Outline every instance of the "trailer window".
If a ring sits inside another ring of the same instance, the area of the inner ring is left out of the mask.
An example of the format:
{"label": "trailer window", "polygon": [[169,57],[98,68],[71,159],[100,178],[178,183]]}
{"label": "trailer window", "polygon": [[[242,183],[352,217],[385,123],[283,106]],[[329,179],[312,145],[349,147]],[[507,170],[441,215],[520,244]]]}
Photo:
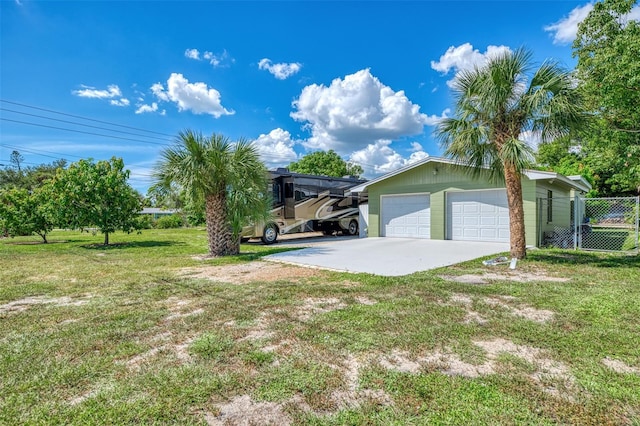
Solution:
{"label": "trailer window", "polygon": [[281,204],[282,202],[282,193],[281,195],[280,185],[276,183],[272,183],[274,184],[269,184],[269,190],[271,193],[274,204]]}
{"label": "trailer window", "polygon": [[295,197],[296,201],[300,201],[305,200],[311,198],[318,198],[318,192],[317,187],[313,187],[298,185],[295,189]]}
{"label": "trailer window", "polygon": [[285,183],[285,198],[293,198],[294,196],[294,188],[293,183]]}

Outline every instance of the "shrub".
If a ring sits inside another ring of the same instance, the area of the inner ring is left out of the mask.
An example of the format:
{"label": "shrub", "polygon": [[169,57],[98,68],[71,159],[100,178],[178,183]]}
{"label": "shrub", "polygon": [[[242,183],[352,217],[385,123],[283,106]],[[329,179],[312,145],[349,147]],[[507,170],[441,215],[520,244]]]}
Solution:
{"label": "shrub", "polygon": [[160,217],[156,222],[156,228],[163,229],[175,228],[179,228],[184,225],[184,221],[181,215],[174,214],[174,215]]}
{"label": "shrub", "polygon": [[151,229],[155,227],[155,222],[152,216],[147,214],[140,214],[137,219],[138,225],[140,229]]}

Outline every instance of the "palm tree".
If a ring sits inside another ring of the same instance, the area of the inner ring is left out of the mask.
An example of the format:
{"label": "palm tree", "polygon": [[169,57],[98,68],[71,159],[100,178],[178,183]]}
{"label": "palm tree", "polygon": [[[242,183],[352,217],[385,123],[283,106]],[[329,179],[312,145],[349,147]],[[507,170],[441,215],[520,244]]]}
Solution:
{"label": "palm tree", "polygon": [[175,183],[190,199],[203,203],[204,207],[209,249],[209,256],[220,256],[238,254],[240,245],[240,232],[245,221],[264,218],[268,213],[269,204],[265,202],[267,185],[267,172],[254,145],[244,140],[233,142],[221,135],[215,134],[208,138],[199,133],[188,130],[179,133],[175,145],[164,150],[161,154],[161,159],[155,167],[154,176],[157,185],[167,187]]}
{"label": "palm tree", "polygon": [[492,58],[484,66],[461,72],[454,81],[453,90],[456,103],[455,117],[442,119],[436,132],[445,150],[445,154],[463,164],[470,166],[469,170],[474,174],[487,173],[493,180],[504,180],[509,208],[511,256],[521,259],[526,256],[524,218],[521,181],[522,171],[533,164],[533,150],[522,138],[527,133],[538,136],[545,142],[566,135],[572,129],[583,123],[584,115],[571,73],[564,70],[555,62],[546,61],[528,78],[532,68],[531,53],[523,48],[512,52],[507,52]]}

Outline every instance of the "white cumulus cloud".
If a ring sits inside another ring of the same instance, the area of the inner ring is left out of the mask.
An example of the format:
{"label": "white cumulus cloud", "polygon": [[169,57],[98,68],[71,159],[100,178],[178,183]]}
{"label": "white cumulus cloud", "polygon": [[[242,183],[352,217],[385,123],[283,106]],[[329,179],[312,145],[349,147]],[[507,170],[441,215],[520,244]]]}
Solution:
{"label": "white cumulus cloud", "polygon": [[[475,67],[481,67],[490,59],[504,53],[512,51],[509,47],[503,45],[499,46],[489,45],[483,54],[478,49],[474,49],[470,43],[465,43],[457,47],[453,46],[449,47],[446,52],[442,55],[438,61],[431,61],[431,68],[446,75],[453,70],[457,75],[460,71],[471,70]],[[451,86],[455,78],[446,83]]]}
{"label": "white cumulus cloud", "polygon": [[200,52],[197,50],[199,49],[186,49],[185,53],[185,57],[190,58],[188,59],[200,60]]}
{"label": "white cumulus cloud", "polygon": [[185,53],[185,57],[195,60],[199,61],[203,59],[208,61],[214,68],[221,67],[227,67],[231,63],[236,61],[230,57],[229,53],[225,50],[218,54],[216,54],[210,51],[204,51],[201,56],[201,52],[197,49],[186,49]]}
{"label": "white cumulus cloud", "polygon": [[[574,8],[571,12],[556,23],[546,26],[544,30],[553,34],[553,44],[568,44],[573,42],[577,36],[578,26],[594,8],[594,3],[586,3],[588,4]],[[623,22],[631,20],[640,21],[640,6],[634,6],[629,14],[621,17],[621,22]]]}
{"label": "white cumulus cloud", "polygon": [[130,105],[130,101],[128,99],[124,98],[119,98],[121,99],[114,99],[110,100],[110,104],[114,106],[118,106],[125,107]]}
{"label": "white cumulus cloud", "polygon": [[262,159],[269,168],[273,168],[287,165],[293,161],[296,161],[298,157],[293,148],[297,142],[291,138],[291,133],[280,128],[276,128],[267,134],[262,134],[253,142],[258,150]]}
{"label": "white cumulus cloud", "polygon": [[266,70],[276,77],[277,79],[284,80],[300,71],[302,65],[299,63],[273,63],[269,58],[264,58],[259,61],[258,66],[260,70]]}
{"label": "white cumulus cloud", "polygon": [[205,51],[203,55],[204,59],[208,60],[211,65],[215,68],[220,67],[228,67],[230,63],[236,62],[233,58],[232,59],[226,50],[223,50],[223,52],[218,54],[213,54],[215,53],[209,51]]}
{"label": "white cumulus cloud", "polygon": [[97,89],[94,87],[89,86],[81,85],[82,89],[72,91],[72,94],[77,95],[75,96],[90,98],[107,99],[119,97],[122,97],[122,93],[120,89],[117,85],[111,85],[107,86],[107,89]]}
{"label": "white cumulus cloud", "polygon": [[429,156],[418,143],[411,144],[413,149],[420,148],[412,152],[409,158],[405,158],[399,153],[390,147],[391,141],[385,140],[381,140],[368,145],[363,149],[353,152],[350,157],[349,161],[359,165],[364,169],[364,176],[371,177],[392,171],[406,165],[423,159]]}
{"label": "white cumulus cloud", "polygon": [[302,144],[311,149],[333,149],[337,152],[344,155],[363,148],[380,140],[392,140],[409,135],[421,134],[429,118],[420,112],[420,106],[412,103],[406,96],[404,91],[394,91],[371,74],[369,69],[364,69],[353,74],[334,79],[329,86],[313,84],[305,87],[298,99],[293,102],[294,111],[290,114],[293,119],[305,123],[305,127],[310,128],[312,135]]}
{"label": "white cumulus cloud", "polygon": [[158,104],[154,101],[151,105],[143,104],[138,107],[135,112],[135,114],[139,114],[155,112],[158,111]]}
{"label": "white cumulus cloud", "polygon": [[209,114],[217,118],[226,115],[231,115],[236,112],[226,109],[222,106],[220,93],[214,88],[209,86],[203,82],[190,83],[181,73],[172,73],[166,83],[166,89],[161,83],[157,83],[151,86],[152,93],[157,97],[159,101],[169,101],[175,103],[178,107],[179,111],[190,111],[196,114]]}
{"label": "white cumulus cloud", "polygon": [[426,120],[426,124],[430,126],[437,126],[440,122],[442,119],[447,118],[451,111],[448,107],[442,113],[440,116],[434,115],[427,116]]}
{"label": "white cumulus cloud", "polygon": [[587,4],[574,8],[569,14],[556,23],[546,26],[543,30],[553,33],[553,40],[554,44],[564,44],[571,43],[576,37],[578,29],[578,25],[584,20],[594,7],[592,3]]}
{"label": "white cumulus cloud", "polygon": [[411,149],[409,149],[413,152],[418,152],[423,150],[423,148],[421,144],[415,141],[410,143]]}

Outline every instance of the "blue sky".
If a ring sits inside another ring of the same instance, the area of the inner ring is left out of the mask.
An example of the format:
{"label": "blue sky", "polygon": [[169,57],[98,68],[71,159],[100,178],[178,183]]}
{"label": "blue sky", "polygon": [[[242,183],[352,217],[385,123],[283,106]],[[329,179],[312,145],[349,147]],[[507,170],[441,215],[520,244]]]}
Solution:
{"label": "blue sky", "polygon": [[354,2],[322,1],[254,2],[88,1],[84,2],[1,0],[0,5],[0,109],[0,164],[9,164],[9,154],[16,148],[30,165],[65,159],[122,157],[131,172],[131,184],[144,193],[151,182],[150,172],[164,146],[171,143],[180,130],[189,129],[254,140],[269,168],[285,165],[317,149],[335,149],[344,159],[360,164],[370,178],[426,156],[442,155],[432,133],[438,118],[451,113],[452,99],[448,84],[458,70],[481,63],[490,54],[523,46],[531,49],[537,62],[552,58],[573,69],[571,45],[578,23],[593,6],[583,1],[468,1]]}

